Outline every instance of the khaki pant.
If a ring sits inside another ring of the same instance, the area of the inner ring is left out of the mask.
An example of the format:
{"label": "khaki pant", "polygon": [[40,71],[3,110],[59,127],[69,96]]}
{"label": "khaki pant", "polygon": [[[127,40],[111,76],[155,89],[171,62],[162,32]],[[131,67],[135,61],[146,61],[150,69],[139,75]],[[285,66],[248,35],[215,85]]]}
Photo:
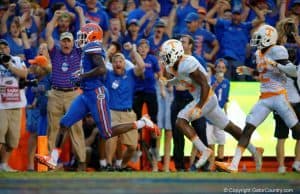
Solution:
{"label": "khaki pant", "polygon": [[[54,90],[50,90],[48,96],[48,121],[49,125],[48,134],[48,144],[50,152],[53,148],[54,148],[58,131],[60,127],[60,120],[65,113],[69,108],[72,101],[79,95],[79,91],[74,91],[66,92]],[[79,162],[85,162],[86,160],[85,144],[84,135],[82,128],[82,121],[78,122],[72,126],[70,131],[68,132],[75,152],[79,160]]]}
{"label": "khaki pant", "polygon": [[0,110],[0,143],[5,144],[9,147],[12,148],[16,148],[18,145],[20,137],[21,127],[21,109],[19,108],[15,108],[17,109],[8,109]]}
{"label": "khaki pant", "polygon": [[[138,131],[136,130],[132,130],[128,132],[127,132],[115,137],[108,139],[106,143],[112,143],[116,144],[117,142],[118,136],[120,139],[122,144],[126,145],[135,146],[136,148],[138,141]],[[136,121],[136,115],[133,111],[129,112],[123,112],[111,110],[112,122],[112,126],[123,123],[133,122]]]}

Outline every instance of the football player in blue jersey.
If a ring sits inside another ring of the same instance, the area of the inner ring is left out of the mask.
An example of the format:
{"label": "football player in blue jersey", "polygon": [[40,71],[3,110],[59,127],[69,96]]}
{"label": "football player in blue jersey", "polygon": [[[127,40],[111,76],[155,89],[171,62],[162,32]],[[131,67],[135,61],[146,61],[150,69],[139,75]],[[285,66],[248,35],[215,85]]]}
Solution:
{"label": "football player in blue jersey", "polygon": [[65,132],[75,123],[80,120],[90,112],[99,130],[100,136],[105,139],[122,134],[131,130],[146,127],[150,130],[155,131],[157,130],[152,121],[145,116],[139,120],[134,122],[121,124],[111,127],[111,118],[108,103],[108,94],[103,82],[103,77],[106,73],[106,68],[104,62],[105,52],[102,45],[103,30],[97,24],[89,23],[81,27],[81,28],[77,35],[76,45],[82,49],[82,57],[80,70],[73,74],[70,80],[73,84],[80,86],[83,92],[73,101],[68,111],[63,117],[60,122],[60,132],[56,140],[56,147],[49,156],[45,156],[36,154],[35,158],[41,163],[45,164],[51,169],[55,169],[56,167]]}

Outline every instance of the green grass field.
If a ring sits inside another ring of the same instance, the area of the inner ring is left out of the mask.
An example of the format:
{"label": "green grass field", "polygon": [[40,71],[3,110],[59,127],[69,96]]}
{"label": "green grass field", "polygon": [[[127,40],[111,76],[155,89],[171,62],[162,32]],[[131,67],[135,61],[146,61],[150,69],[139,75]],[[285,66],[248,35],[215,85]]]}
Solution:
{"label": "green grass field", "polygon": [[[259,82],[231,82],[230,95],[230,99],[228,109],[228,115],[230,119],[236,124],[242,128],[244,127],[245,121],[246,116],[257,101],[259,97]],[[274,123],[273,114],[271,113],[267,118],[256,130],[252,137],[251,141],[254,145],[262,147],[265,149],[264,156],[276,156],[275,148],[277,140],[274,136]],[[237,144],[236,140],[231,137],[228,133],[226,136],[225,153],[226,156],[230,156],[234,155],[234,151]],[[285,147],[290,149],[286,149],[286,156],[294,156],[294,148],[295,142],[292,138],[288,138]],[[185,155],[189,156],[191,151],[192,145],[188,139],[186,139],[185,143]],[[161,146],[160,152],[163,156],[163,146]],[[247,151],[244,156],[248,156],[251,154]],[[161,145],[163,145],[163,138],[161,138]]]}
{"label": "green grass field", "polygon": [[226,192],[233,193],[299,193],[300,189],[299,174],[293,173],[288,173],[284,175],[276,173],[240,173],[236,174],[218,173],[193,173],[189,172],[169,173],[137,172],[94,172],[90,173],[74,172],[53,172],[41,173],[24,172],[20,173],[0,173],[0,193],[28,193],[33,194],[38,193],[51,194],[55,193],[74,194],[113,193],[111,194],[130,193],[142,194],[141,193],[179,194],[218,193],[222,193]]}
{"label": "green grass field", "polygon": [[290,172],[285,174],[273,173],[258,173],[254,172],[249,173],[243,172],[231,174],[230,173],[218,172],[213,173],[211,172],[174,172],[170,173],[162,172],[153,172],[137,171],[135,172],[44,172],[40,173],[36,172],[24,172],[10,173],[0,172],[0,179],[24,179],[28,180],[41,179],[70,179],[74,178],[81,179],[89,179],[93,178],[98,179],[144,179],[161,179],[165,178],[172,179],[217,179],[231,180],[233,179],[242,180],[252,180],[250,179],[261,180],[271,179],[276,180],[291,180],[300,179],[300,173]]}

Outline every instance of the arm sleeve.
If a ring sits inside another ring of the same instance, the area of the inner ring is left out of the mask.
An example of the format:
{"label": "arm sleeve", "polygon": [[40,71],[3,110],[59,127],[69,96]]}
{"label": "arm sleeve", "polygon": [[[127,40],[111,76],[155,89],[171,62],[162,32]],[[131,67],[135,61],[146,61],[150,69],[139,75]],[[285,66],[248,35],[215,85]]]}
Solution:
{"label": "arm sleeve", "polygon": [[297,77],[297,69],[295,65],[292,63],[290,62],[284,65],[279,63],[278,62],[277,68],[278,66],[278,69],[285,73],[289,76],[293,77]]}

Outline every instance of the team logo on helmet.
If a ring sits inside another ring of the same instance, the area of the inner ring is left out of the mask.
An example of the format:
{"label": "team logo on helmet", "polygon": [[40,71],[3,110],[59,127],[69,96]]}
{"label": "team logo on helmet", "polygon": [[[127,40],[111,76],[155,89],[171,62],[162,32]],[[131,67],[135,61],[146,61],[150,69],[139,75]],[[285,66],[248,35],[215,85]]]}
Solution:
{"label": "team logo on helmet", "polygon": [[160,56],[163,63],[167,66],[173,66],[180,57],[184,54],[184,50],[182,44],[179,40],[174,39],[170,39],[163,43],[162,48],[161,46]]}
{"label": "team logo on helmet", "polygon": [[278,38],[278,34],[276,29],[273,27],[269,25],[261,25],[263,26],[259,27],[257,31],[253,34],[250,44],[253,47],[257,47],[258,49],[262,49],[276,44]]}

